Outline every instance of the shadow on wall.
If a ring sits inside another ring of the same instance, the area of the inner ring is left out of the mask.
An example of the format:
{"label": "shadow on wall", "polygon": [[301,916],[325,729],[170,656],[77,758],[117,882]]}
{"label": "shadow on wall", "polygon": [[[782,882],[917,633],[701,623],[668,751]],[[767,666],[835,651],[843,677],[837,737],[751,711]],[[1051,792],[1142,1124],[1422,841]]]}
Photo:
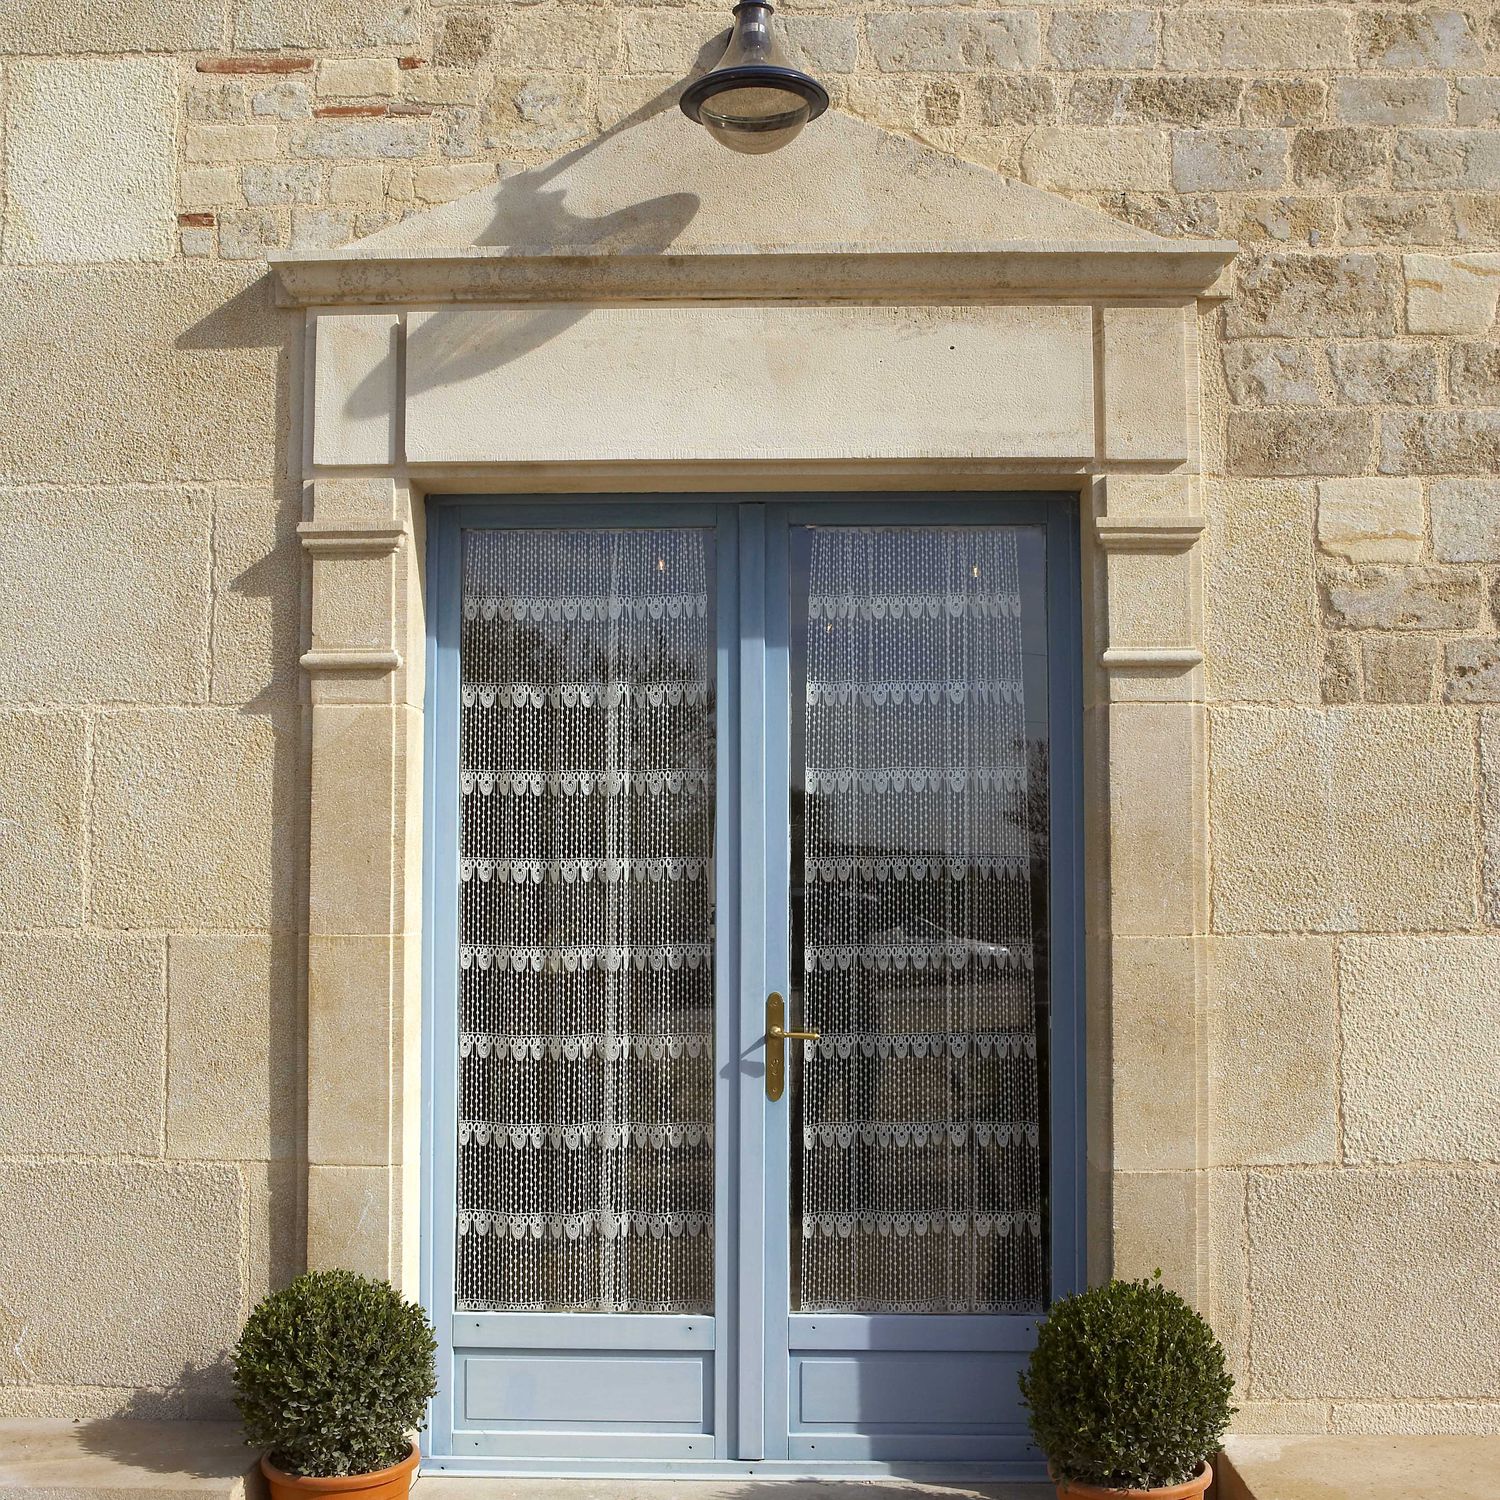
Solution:
{"label": "shadow on wall", "polygon": [[254,1456],[240,1444],[238,1429],[212,1429],[212,1439],[199,1432],[187,1443],[164,1432],[156,1423],[207,1420],[223,1421],[234,1414],[229,1398],[230,1366],[226,1355],[208,1366],[185,1364],[177,1379],[169,1387],[136,1391],[113,1417],[78,1423],[73,1432],[82,1451],[119,1465],[154,1473],[184,1473],[203,1478],[238,1478],[249,1466]]}
{"label": "shadow on wall", "polygon": [[[474,242],[481,246],[541,247],[598,256],[616,249],[637,255],[664,254],[695,217],[701,202],[694,192],[663,194],[598,217],[579,216],[565,207],[566,190],[546,185],[607,141],[676,106],[682,85],[677,83],[581,146],[543,167],[518,173],[501,181],[492,218]],[[512,312],[512,324],[499,339],[488,329],[476,334],[448,334],[427,350],[423,375],[415,381],[408,370],[409,392],[436,389],[503,366],[539,348],[585,316],[586,308],[559,305]],[[356,419],[381,414],[388,398],[385,376],[376,370],[352,391],[345,409]],[[696,77],[717,61],[727,37],[727,31],[703,46],[688,77]]]}

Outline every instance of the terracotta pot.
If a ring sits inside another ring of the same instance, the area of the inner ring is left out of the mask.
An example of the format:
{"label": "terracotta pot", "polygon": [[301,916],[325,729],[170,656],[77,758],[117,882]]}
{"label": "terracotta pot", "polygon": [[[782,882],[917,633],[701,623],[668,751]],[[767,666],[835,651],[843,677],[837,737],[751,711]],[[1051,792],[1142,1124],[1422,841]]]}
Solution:
{"label": "terracotta pot", "polygon": [[316,1500],[320,1497],[336,1497],[340,1500],[406,1500],[419,1459],[418,1447],[414,1443],[408,1456],[397,1464],[371,1473],[340,1476],[296,1476],[285,1473],[264,1457],[260,1461],[260,1468],[270,1487],[271,1500]]}
{"label": "terracotta pot", "polygon": [[1067,1481],[1056,1481],[1057,1500],[1124,1500],[1125,1496],[1132,1500],[1196,1500],[1203,1495],[1213,1478],[1212,1467],[1206,1461],[1198,1475],[1182,1484],[1148,1489],[1121,1489],[1095,1486]]}

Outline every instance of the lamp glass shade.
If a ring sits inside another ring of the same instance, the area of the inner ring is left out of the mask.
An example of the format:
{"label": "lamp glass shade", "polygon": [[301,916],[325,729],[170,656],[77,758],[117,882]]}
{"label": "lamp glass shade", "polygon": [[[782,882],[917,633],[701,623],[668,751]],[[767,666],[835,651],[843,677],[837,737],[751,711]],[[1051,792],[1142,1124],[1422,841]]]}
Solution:
{"label": "lamp glass shade", "polygon": [[789,63],[772,26],[773,6],[756,0],[744,0],[734,8],[735,25],[723,56],[713,70],[687,87],[682,98],[683,113],[703,124],[715,140],[736,151],[748,154],[766,154],[792,141],[803,127],[827,107],[828,97],[821,84]]}

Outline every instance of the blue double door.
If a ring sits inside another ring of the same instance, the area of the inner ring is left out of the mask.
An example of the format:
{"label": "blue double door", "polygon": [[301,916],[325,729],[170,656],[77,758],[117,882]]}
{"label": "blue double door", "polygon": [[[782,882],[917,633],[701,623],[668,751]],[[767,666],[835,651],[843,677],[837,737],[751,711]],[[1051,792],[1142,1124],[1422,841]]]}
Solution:
{"label": "blue double door", "polygon": [[1041,1312],[1082,1280],[1077,554],[1073,498],[1032,494],[728,498],[455,499],[430,505],[424,1293],[441,1335],[440,1386],[425,1444],[429,1471],[623,1474],[1040,1474],[1016,1385]]}

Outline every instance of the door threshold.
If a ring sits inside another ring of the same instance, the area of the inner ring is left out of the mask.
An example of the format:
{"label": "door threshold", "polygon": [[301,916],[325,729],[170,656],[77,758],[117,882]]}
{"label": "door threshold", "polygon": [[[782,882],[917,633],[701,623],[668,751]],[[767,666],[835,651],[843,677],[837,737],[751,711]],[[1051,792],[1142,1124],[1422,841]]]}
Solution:
{"label": "door threshold", "polygon": [[421,1500],[582,1500],[652,1500],[664,1480],[672,1482],[672,1500],[746,1500],[753,1495],[779,1500],[846,1500],[852,1484],[879,1491],[871,1500],[931,1497],[935,1500],[1055,1500],[1055,1491],[1039,1466],[966,1464],[846,1464],[812,1465],[798,1461],[713,1461],[670,1463],[546,1462],[507,1465],[508,1473],[474,1467],[472,1460],[424,1459],[420,1472]]}

